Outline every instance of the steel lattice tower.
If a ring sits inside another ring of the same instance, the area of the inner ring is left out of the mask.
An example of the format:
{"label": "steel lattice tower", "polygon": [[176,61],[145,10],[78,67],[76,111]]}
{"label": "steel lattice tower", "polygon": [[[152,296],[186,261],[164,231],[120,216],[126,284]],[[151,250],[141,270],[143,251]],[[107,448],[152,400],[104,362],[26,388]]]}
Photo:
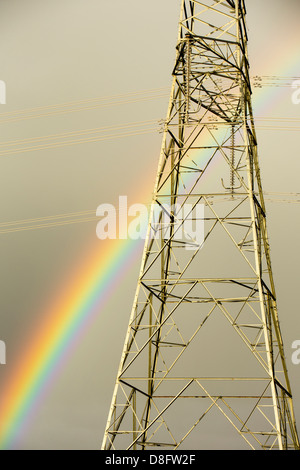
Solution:
{"label": "steel lattice tower", "polygon": [[[138,284],[101,449],[120,449],[143,450],[157,447],[168,449],[202,449],[209,442],[220,448],[226,448],[228,438],[233,448],[272,449],[299,449],[292,399],[278,318],[266,223],[266,211],[263,197],[251,100],[244,0],[183,0],[172,88],[150,218]],[[204,220],[204,240],[200,242],[196,232],[200,219]],[[181,237],[176,236],[181,229]]]}

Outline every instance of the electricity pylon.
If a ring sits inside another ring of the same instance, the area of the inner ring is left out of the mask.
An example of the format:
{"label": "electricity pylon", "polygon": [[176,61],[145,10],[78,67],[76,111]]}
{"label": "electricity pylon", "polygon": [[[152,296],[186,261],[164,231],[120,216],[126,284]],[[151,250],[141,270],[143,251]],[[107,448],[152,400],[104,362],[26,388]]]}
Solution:
{"label": "electricity pylon", "polygon": [[299,449],[292,399],[277,311],[266,223],[266,211],[263,196],[251,99],[244,0],[183,0],[172,88],[150,218],[138,284],[101,449],[145,450],[157,447],[168,449],[234,448],[267,449]]}

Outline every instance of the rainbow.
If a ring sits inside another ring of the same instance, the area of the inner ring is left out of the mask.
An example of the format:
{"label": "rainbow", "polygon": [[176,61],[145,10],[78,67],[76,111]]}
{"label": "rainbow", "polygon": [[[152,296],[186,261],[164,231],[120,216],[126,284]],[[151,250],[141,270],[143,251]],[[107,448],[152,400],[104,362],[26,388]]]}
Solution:
{"label": "rainbow", "polygon": [[[87,332],[118,285],[141,254],[143,243],[128,239],[118,241],[94,242],[81,261],[77,263],[77,270],[75,275],[71,276],[42,315],[42,320],[30,337],[28,342],[23,349],[23,355],[17,366],[8,378],[4,387],[1,391],[0,412],[0,449],[6,449],[13,448],[17,440],[30,425],[36,412],[49,388],[53,384],[82,337]],[[256,92],[254,98],[256,116],[268,111],[287,96],[275,89],[269,89]],[[298,54],[293,49],[287,57],[285,48],[276,58],[276,62],[270,64],[268,68],[271,72],[278,71],[278,60],[287,75],[298,74]],[[149,201],[153,187],[153,180],[151,184],[143,183],[143,190],[139,189],[133,199],[142,202]]]}
{"label": "rainbow", "polygon": [[87,260],[80,265],[83,274],[77,276],[65,290],[64,294],[59,296],[43,314],[44,321],[40,324],[32,334],[34,341],[30,340],[21,360],[5,388],[2,392],[2,399],[0,405],[0,449],[10,448],[13,442],[28,423],[34,411],[41,401],[43,395],[65,364],[69,356],[82,336],[87,332],[92,323],[114,291],[115,287],[136,260],[139,253],[135,242],[129,241],[125,243],[116,243],[101,244],[102,248],[96,255],[97,248],[95,245]]}
{"label": "rainbow", "polygon": [[81,263],[78,275],[71,280],[64,290],[43,314],[43,320],[33,333],[20,362],[2,393],[2,397],[0,405],[0,449],[10,448],[17,436],[31,420],[33,412],[41,402],[43,395],[65,365],[68,358],[84,334],[88,331],[96,317],[112,294],[116,286],[140,255],[142,245],[130,240],[121,242],[111,241],[107,243],[100,242],[101,249],[94,245],[86,260]]}
{"label": "rainbow", "polygon": [[[263,75],[276,76],[283,76],[287,77],[300,76],[300,68],[299,53],[295,43],[297,42],[292,35],[289,39],[291,44],[282,43],[282,48],[275,53],[269,60],[267,64],[258,64],[258,67],[265,71]],[[289,100],[291,103],[292,91],[292,85],[291,89],[271,87],[269,88],[254,89],[253,98],[254,117],[265,116],[267,112],[271,116],[272,111],[279,106],[284,101]]]}

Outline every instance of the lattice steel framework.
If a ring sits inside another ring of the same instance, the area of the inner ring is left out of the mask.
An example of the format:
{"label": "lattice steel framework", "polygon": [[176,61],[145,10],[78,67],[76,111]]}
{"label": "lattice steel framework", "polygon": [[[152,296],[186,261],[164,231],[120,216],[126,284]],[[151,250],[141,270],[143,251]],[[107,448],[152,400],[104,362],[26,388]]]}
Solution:
{"label": "lattice steel framework", "polygon": [[[266,223],[266,217],[257,152],[257,142],[252,111],[244,0],[183,0],[172,88],[149,224],[138,284],[103,441],[102,449],[194,448],[227,447],[261,449],[299,449],[292,399],[278,318]],[[196,234],[204,226],[203,243]]]}

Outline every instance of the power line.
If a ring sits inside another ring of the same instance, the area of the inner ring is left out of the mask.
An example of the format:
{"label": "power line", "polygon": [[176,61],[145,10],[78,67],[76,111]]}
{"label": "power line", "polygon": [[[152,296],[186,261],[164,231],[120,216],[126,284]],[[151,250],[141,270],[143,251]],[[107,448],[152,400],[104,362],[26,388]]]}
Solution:
{"label": "power line", "polygon": [[[51,105],[43,107],[32,108],[31,110],[26,110],[14,111],[7,113],[3,113],[2,116],[6,115],[6,119],[0,119],[0,124],[15,122],[39,118],[72,113],[77,112],[110,107],[120,105],[130,104],[149,101],[168,96],[168,93],[160,92],[154,93],[149,91],[145,96],[136,94],[120,95],[115,95],[118,100],[109,97],[105,98],[99,98],[79,101],[74,105],[77,102],[65,103],[61,105]],[[83,106],[75,107],[81,104],[85,104],[90,103],[98,101],[101,102],[92,106]]]}
{"label": "power line", "polygon": [[118,134],[116,133],[104,135],[97,137],[85,139],[69,140],[71,141],[52,143],[54,144],[47,144],[36,146],[26,147],[18,149],[12,150],[4,150],[0,151],[0,156],[12,155],[13,154],[29,152],[40,150],[50,149],[63,147],[68,146],[94,142],[99,142],[107,140],[116,139],[132,136],[138,136],[153,133],[158,131],[157,127],[147,129],[139,130]]}
{"label": "power line", "polygon": [[150,120],[133,122],[126,124],[115,126],[105,126],[80,130],[61,133],[51,134],[45,136],[35,137],[28,138],[15,140],[0,142],[0,146],[9,146],[18,145],[22,143],[29,143],[41,141],[45,140],[49,140],[61,138],[70,137],[78,135],[84,135],[91,134],[99,132],[106,130],[117,130],[135,127],[139,127],[146,124],[153,124],[158,121],[155,119]]}
{"label": "power line", "polygon": [[[51,140],[57,138],[62,138],[79,135],[85,135],[103,131],[106,130],[116,130],[130,128],[135,126],[139,127],[146,124],[150,124],[162,122],[164,120],[155,119],[150,120],[139,121],[121,125],[115,126],[105,126],[93,128],[71,131],[62,133],[50,134],[45,136],[33,137],[22,139],[12,140],[8,141],[0,142],[0,147],[5,146],[9,146],[18,145],[22,143],[27,143],[36,142],[44,140]],[[254,121],[273,122],[273,121],[280,122],[285,122],[300,123],[300,118],[261,117],[257,117]],[[211,124],[218,124],[217,120],[215,123],[208,123]],[[289,128],[294,129],[293,126]]]}
{"label": "power line", "polygon": [[[0,234],[11,233],[23,231],[34,230],[44,228],[48,228],[87,222],[94,222],[100,219],[96,215],[96,210],[88,210],[84,211],[81,211],[42,217],[3,222],[0,223]],[[296,193],[264,192],[265,198],[266,201],[274,203],[281,203],[300,204],[300,197],[300,193]],[[284,196],[291,198],[289,199],[276,199],[275,197]],[[144,204],[145,206],[150,208],[150,204]],[[115,208],[116,214],[120,211]],[[292,197],[299,198],[299,199],[292,199]],[[93,217],[89,216],[93,215]]]}
{"label": "power line", "polygon": [[[104,127],[73,131],[67,133],[53,134],[51,135],[3,142],[0,147],[11,146],[15,146],[24,143],[34,143],[47,140],[64,139],[70,137],[74,137],[83,135],[94,134],[101,132],[104,130],[121,130],[128,129],[128,132],[106,134],[98,136],[82,139],[64,140],[60,142],[41,143],[40,145],[24,147],[13,149],[5,149],[0,150],[0,156],[5,156],[15,154],[56,148],[94,142],[99,142],[112,139],[116,139],[147,134],[154,133],[159,131],[159,127],[148,127],[143,128],[144,125],[156,123],[159,124],[159,120],[150,120],[148,121],[137,122],[118,126],[106,126]],[[257,125],[256,129],[260,130],[285,131],[300,131],[300,127],[287,126]],[[214,123],[210,123],[208,125],[213,125]],[[215,124],[218,125],[218,121]]]}
{"label": "power line", "polygon": [[0,234],[10,233],[14,233],[16,232],[34,230],[44,228],[48,228],[66,225],[74,224],[93,221],[97,220],[96,217],[92,217],[94,218],[84,218],[72,220],[58,222],[45,224],[41,224],[32,226],[27,226],[15,228],[9,228],[4,230],[0,229]]}
{"label": "power line", "polygon": [[[47,105],[1,113],[0,124],[11,122],[17,122],[22,120],[33,119],[50,116],[77,112],[120,105],[136,103],[169,96],[167,87],[159,87],[159,88],[143,90],[136,92],[129,92],[121,94],[116,94],[108,96],[73,101],[57,104]],[[291,87],[293,82],[300,79],[300,77],[270,76],[253,76],[251,79],[253,87],[277,86],[278,87]]]}
{"label": "power line", "polygon": [[300,77],[282,76],[273,75],[271,76],[266,76],[263,75],[259,76],[254,76],[251,81],[254,88],[273,87],[282,87],[291,88],[293,84],[293,82],[298,81],[300,80]]}
{"label": "power line", "polygon": [[1,113],[2,116],[7,116],[16,114],[20,114],[48,109],[54,108],[61,107],[75,106],[81,104],[98,101],[110,101],[116,99],[127,98],[131,96],[136,96],[161,92],[167,91],[167,88],[159,88],[142,90],[140,91],[130,92],[119,94],[104,96],[95,98],[91,98],[83,100],[79,100],[73,101],[57,104],[41,106],[31,108],[27,108],[19,110]]}

